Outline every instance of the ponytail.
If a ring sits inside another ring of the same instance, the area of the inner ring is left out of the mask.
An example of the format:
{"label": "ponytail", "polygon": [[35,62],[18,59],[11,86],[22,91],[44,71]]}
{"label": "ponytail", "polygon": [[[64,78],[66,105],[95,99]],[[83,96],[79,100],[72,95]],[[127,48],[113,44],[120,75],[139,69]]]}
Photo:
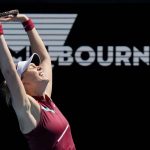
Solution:
{"label": "ponytail", "polygon": [[6,83],[6,81],[4,81],[0,83],[0,94],[3,98],[5,101],[8,107],[9,105],[10,107],[11,101],[10,92],[8,87]]}

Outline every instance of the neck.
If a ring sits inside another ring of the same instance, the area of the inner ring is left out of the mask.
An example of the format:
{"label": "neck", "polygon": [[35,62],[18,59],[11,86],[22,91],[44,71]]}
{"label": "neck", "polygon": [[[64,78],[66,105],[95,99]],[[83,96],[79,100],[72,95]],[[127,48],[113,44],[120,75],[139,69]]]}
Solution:
{"label": "neck", "polygon": [[[37,91],[37,89],[28,91],[26,91],[28,95],[35,96],[43,96],[45,99],[45,90],[41,90],[40,87]],[[40,90],[39,91],[39,89],[40,89]]]}
{"label": "neck", "polygon": [[35,96],[43,96],[45,99],[45,91],[47,86],[43,84],[42,85],[32,84],[34,85],[27,84],[25,90],[26,88],[26,92],[28,95]]}

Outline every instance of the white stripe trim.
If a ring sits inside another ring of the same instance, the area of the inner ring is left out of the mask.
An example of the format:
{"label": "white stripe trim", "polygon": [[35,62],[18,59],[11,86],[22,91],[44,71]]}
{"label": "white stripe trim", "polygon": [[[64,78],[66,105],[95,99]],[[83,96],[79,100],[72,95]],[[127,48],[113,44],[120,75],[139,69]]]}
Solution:
{"label": "white stripe trim", "polygon": [[[34,24],[40,24],[40,23],[44,24],[45,22],[45,24],[50,23],[54,23],[52,24],[57,23],[61,23],[59,24],[66,23],[73,23],[75,19],[73,18],[35,18],[31,19],[34,21]],[[3,24],[7,24],[11,25],[18,24],[15,22],[6,22]]]}
{"label": "white stripe trim", "polygon": [[[62,34],[66,34],[67,36],[70,30],[66,29],[62,29],[54,30],[51,29],[47,30],[43,28],[44,29],[37,29],[40,35],[41,34],[47,34],[45,35],[50,34],[56,34],[54,35],[58,34],[61,35]],[[25,31],[23,29],[19,30],[15,30],[5,29],[7,30],[3,29],[5,30],[5,35],[9,34],[16,35],[22,35],[26,36]]]}
{"label": "white stripe trim", "polygon": [[27,13],[26,15],[32,18],[64,18],[62,19],[67,18],[76,18],[77,16],[77,14],[37,14],[39,13],[33,14],[29,14]]}
{"label": "white stripe trim", "polygon": [[58,143],[60,141],[66,132],[69,126],[68,124],[67,126],[57,141]]}
{"label": "white stripe trim", "polygon": [[[55,24],[36,24],[36,29],[44,29],[42,28],[47,29],[66,29],[70,30],[72,26],[72,23],[67,23],[69,24],[63,23],[59,24],[57,23]],[[18,30],[19,29],[23,29],[21,24],[11,24],[11,27],[10,24],[5,24],[3,28],[5,29],[3,30],[8,29],[14,29]]]}
{"label": "white stripe trim", "polygon": [[[44,40],[64,40],[64,42],[67,37],[67,35],[41,35],[41,38]],[[20,40],[27,40],[28,42],[28,37],[24,35],[19,35],[21,36],[15,35],[5,35],[5,39],[10,40],[14,40],[14,37],[17,41],[17,39]]]}
{"label": "white stripe trim", "polygon": [[[7,43],[9,46],[18,46],[16,45],[21,46],[29,46],[30,45],[29,41],[22,41],[20,40],[16,41],[12,41],[8,40]],[[59,46],[57,45],[61,46],[64,45],[65,41],[63,40],[60,41],[56,40],[54,41],[44,41],[45,45],[49,46],[50,45],[54,45],[52,46],[56,45]]]}

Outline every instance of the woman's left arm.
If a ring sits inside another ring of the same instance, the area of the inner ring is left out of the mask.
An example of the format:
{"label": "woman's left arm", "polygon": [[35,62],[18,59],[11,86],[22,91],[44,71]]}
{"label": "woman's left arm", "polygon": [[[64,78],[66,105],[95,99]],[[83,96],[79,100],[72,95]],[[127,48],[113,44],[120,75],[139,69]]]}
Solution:
{"label": "woman's left arm", "polygon": [[[34,26],[34,24],[30,18],[26,19],[23,23],[22,21],[23,26],[24,26],[29,38],[29,40],[31,44],[32,53],[36,53],[39,54],[40,58],[41,58],[41,62],[40,66],[41,66],[46,77],[48,77],[49,81],[48,85],[46,89],[46,93],[51,97],[52,87],[52,70],[51,59],[49,54],[39,34]],[[25,27],[30,27],[28,28]]]}

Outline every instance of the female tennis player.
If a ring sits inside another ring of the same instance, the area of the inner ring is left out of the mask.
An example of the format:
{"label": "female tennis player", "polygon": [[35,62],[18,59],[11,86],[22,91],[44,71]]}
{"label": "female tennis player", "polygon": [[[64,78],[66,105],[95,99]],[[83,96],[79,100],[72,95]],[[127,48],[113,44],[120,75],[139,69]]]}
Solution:
{"label": "female tennis player", "polygon": [[25,61],[21,61],[16,65],[14,64],[13,59],[10,52],[4,37],[4,33],[1,22],[0,25],[0,67],[3,77],[4,75],[5,82],[8,87],[10,93],[11,99],[11,103],[16,114],[19,124],[20,130],[25,137],[28,143],[31,150],[76,150],[74,142],[72,137],[70,125],[64,116],[57,107],[54,103],[51,98],[52,88],[52,73],[51,60],[49,55],[42,40],[39,35],[31,18],[29,18],[23,14],[16,15],[9,15],[4,17],[0,17],[0,22],[7,21],[17,21],[22,24],[29,38],[30,44],[31,42],[32,53],[31,57]]}

